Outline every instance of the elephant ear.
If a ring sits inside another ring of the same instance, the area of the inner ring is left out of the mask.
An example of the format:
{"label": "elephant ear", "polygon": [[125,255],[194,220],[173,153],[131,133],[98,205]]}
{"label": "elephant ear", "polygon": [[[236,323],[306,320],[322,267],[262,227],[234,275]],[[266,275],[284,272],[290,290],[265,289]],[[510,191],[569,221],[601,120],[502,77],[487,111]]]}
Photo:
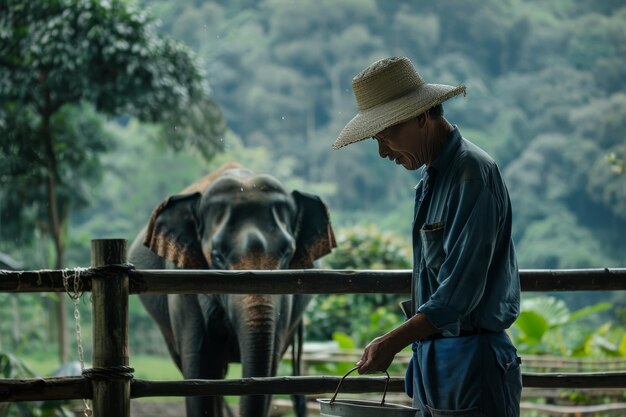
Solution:
{"label": "elephant ear", "polygon": [[200,200],[201,194],[196,192],[191,194],[172,196],[159,205],[153,212],[147,228],[144,244],[159,256],[176,264],[177,267],[184,269],[208,269],[208,265],[203,255],[197,229],[196,210]]}
{"label": "elephant ear", "polygon": [[290,269],[299,269],[312,268],[314,265],[314,261],[331,252],[336,245],[334,233],[330,222],[330,218],[328,208],[321,199],[317,196],[293,190],[292,195],[296,204],[298,209],[294,230],[294,234],[296,241],[296,249],[289,266]]}

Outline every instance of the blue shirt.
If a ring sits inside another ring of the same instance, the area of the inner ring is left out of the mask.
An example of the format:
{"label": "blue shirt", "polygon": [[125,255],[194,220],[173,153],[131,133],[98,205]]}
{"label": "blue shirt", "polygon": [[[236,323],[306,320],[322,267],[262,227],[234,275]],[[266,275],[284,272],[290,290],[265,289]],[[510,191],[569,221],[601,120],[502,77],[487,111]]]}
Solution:
{"label": "blue shirt", "polygon": [[520,280],[514,246],[511,237],[511,209],[509,195],[496,163],[488,154],[461,136],[455,125],[447,143],[441,153],[427,170],[422,170],[422,177],[416,188],[416,202],[413,229],[413,310],[425,314],[435,327],[442,331],[443,336],[457,336],[461,330],[488,329],[496,332],[508,328],[520,314]]}

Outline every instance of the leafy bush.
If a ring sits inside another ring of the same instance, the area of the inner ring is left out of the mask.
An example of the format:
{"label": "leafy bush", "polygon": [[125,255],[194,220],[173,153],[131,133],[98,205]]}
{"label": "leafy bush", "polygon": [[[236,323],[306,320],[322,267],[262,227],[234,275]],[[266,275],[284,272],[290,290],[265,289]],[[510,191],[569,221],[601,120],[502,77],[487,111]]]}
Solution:
{"label": "leafy bush", "polygon": [[411,267],[410,254],[410,244],[394,234],[382,231],[375,224],[365,224],[339,230],[337,234],[338,247],[329,255],[323,258],[322,262],[325,267],[335,269],[405,269]]}
{"label": "leafy bush", "polygon": [[[389,330],[404,319],[397,305],[401,297],[393,294],[336,294],[318,296],[312,302],[305,317],[308,340],[331,340],[335,332],[350,334],[356,346],[364,346],[373,338]],[[410,269],[410,245],[394,234],[382,231],[375,225],[367,224],[339,230],[337,234],[338,247],[329,255],[321,260],[324,267],[334,269]]]}
{"label": "leafy bush", "polygon": [[519,350],[524,353],[537,354],[550,354],[564,356],[626,356],[626,336],[623,329],[611,322],[606,323],[598,328],[591,326],[581,326],[580,320],[601,312],[611,309],[612,305],[608,303],[600,303],[588,306],[576,311],[571,312],[564,301],[550,296],[542,296],[522,299],[521,314],[511,329],[514,341]]}

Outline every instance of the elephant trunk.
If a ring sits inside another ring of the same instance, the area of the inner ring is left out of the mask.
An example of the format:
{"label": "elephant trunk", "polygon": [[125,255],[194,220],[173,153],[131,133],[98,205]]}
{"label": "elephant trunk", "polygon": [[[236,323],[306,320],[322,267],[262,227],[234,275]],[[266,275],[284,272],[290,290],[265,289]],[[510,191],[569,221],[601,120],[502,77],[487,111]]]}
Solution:
{"label": "elephant trunk", "polygon": [[[278,352],[279,348],[276,344],[276,329],[278,318],[278,310],[275,297],[268,295],[243,295],[241,299],[241,315],[238,321],[239,331],[238,329],[240,347],[242,370],[242,378],[273,376],[276,372]],[[242,396],[240,406],[240,416],[245,417],[265,417],[269,410],[271,395],[257,395],[255,396]]]}

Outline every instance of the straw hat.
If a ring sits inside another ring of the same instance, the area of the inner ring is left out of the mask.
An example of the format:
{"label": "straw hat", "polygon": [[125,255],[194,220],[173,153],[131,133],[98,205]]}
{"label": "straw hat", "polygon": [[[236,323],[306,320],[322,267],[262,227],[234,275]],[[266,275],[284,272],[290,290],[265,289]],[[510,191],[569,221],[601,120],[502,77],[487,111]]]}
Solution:
{"label": "straw hat", "polygon": [[352,79],[352,85],[359,112],[345,127],[331,148],[336,149],[371,137],[388,127],[406,121],[451,98],[465,92],[465,86],[454,87],[447,85],[426,83],[417,72],[409,59],[405,57],[393,57],[376,61]]}

